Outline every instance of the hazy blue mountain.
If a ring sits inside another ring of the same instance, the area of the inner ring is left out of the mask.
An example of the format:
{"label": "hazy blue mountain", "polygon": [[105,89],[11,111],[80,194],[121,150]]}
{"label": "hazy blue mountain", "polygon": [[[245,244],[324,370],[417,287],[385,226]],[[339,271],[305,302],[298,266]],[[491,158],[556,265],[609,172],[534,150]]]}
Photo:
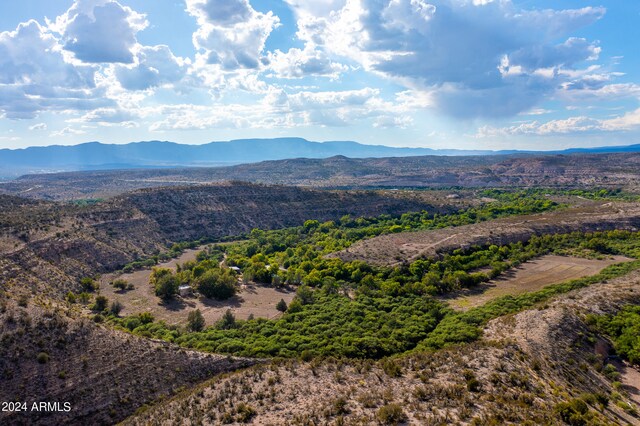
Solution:
{"label": "hazy blue mountain", "polygon": [[[516,153],[520,151],[446,150],[437,150],[426,148],[401,148],[378,145],[366,145],[351,141],[312,142],[301,138],[279,138],[275,139],[244,139],[225,142],[213,142],[201,145],[187,145],[164,141],[135,142],[121,145],[90,142],[73,146],[60,146],[34,147],[13,150],[0,149],[0,176],[15,176],[20,174],[57,171],[161,167],[190,166],[216,166],[295,158],[326,158],[338,155],[354,158],[419,156],[426,155],[483,155]],[[640,152],[640,144],[631,146],[578,149],[559,151],[555,153],[600,152]]]}

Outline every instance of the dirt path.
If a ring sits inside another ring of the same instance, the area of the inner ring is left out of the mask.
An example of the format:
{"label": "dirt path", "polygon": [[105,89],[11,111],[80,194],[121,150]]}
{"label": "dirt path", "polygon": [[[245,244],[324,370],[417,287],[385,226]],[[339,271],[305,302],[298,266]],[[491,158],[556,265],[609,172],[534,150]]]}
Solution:
{"label": "dirt path", "polygon": [[549,285],[596,274],[606,267],[613,264],[631,260],[623,256],[615,256],[603,260],[547,255],[525,263],[517,268],[508,271],[499,278],[480,285],[475,288],[459,292],[443,299],[449,303],[455,310],[464,310],[481,305],[491,300],[502,296],[522,294],[539,290]]}

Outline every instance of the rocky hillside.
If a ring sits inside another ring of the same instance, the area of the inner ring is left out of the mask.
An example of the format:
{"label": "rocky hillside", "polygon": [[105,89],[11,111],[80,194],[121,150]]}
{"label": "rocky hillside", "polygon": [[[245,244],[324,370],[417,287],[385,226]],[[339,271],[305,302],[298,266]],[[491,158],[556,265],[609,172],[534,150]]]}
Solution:
{"label": "rocky hillside", "polygon": [[401,193],[322,191],[278,186],[266,186],[238,183],[213,185],[142,190],[114,198],[104,202],[86,206],[41,202],[29,202],[24,206],[14,201],[15,206],[0,213],[0,288],[19,292],[25,290],[59,296],[70,290],[78,291],[80,278],[113,271],[130,262],[164,251],[174,242],[221,238],[246,233],[255,227],[267,229],[299,225],[311,218],[323,221],[337,219],[347,214],[357,217],[425,210],[444,211],[444,207],[435,208],[421,194]]}
{"label": "rocky hillside", "polygon": [[0,412],[0,424],[22,425],[81,424],[112,424],[133,413],[137,408],[162,396],[166,396],[218,374],[255,364],[258,360],[236,359],[184,350],[165,343],[141,338],[100,326],[87,319],[75,319],[64,305],[56,306],[39,296],[17,304],[10,299],[0,303],[0,401],[27,401],[29,409],[34,402],[69,402],[72,408],[71,412]]}

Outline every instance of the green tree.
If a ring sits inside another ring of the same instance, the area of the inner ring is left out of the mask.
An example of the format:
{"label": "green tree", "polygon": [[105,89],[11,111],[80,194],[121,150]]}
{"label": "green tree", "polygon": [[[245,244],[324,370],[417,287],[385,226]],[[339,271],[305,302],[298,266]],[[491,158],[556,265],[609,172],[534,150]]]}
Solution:
{"label": "green tree", "polygon": [[298,289],[296,293],[296,299],[303,305],[309,304],[313,303],[314,297],[313,298],[313,293],[310,288],[306,285],[301,285]]}
{"label": "green tree", "polygon": [[188,315],[188,323],[187,328],[191,331],[198,332],[204,329],[205,324],[205,320],[200,310],[198,309],[191,311]]}
{"label": "green tree", "polygon": [[198,291],[207,298],[214,298],[220,300],[228,299],[236,294],[236,279],[234,274],[230,270],[226,269],[214,268],[207,271],[197,278],[196,283]]}
{"label": "green tree", "polygon": [[292,314],[295,313],[300,312],[303,310],[303,306],[301,302],[296,298],[289,304],[287,311],[287,312]]}
{"label": "green tree", "polygon": [[150,284],[155,287],[156,283],[161,279],[166,276],[174,275],[172,269],[168,268],[154,267],[152,270],[149,280]]}
{"label": "green tree", "polygon": [[236,319],[234,315],[231,311],[230,309],[227,309],[224,314],[222,318],[216,323],[216,327],[219,329],[223,329],[223,330],[235,328],[236,326]]}
{"label": "green tree", "polygon": [[166,300],[170,299],[177,293],[179,285],[180,284],[178,278],[172,274],[164,275],[159,278],[155,281],[155,292],[156,296],[160,297]]}
{"label": "green tree", "polygon": [[281,299],[276,305],[276,309],[281,312],[285,312],[286,311],[288,307],[286,301],[285,303],[284,299]]}
{"label": "green tree", "polygon": [[101,312],[105,310],[107,308],[108,304],[108,299],[104,296],[98,295],[95,299],[94,305],[93,305],[92,309],[96,311]]}

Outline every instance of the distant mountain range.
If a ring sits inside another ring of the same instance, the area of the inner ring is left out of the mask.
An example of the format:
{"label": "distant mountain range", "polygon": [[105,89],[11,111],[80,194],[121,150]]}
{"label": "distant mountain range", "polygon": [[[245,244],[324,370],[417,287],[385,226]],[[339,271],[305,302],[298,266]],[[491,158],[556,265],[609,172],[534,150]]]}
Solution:
{"label": "distant mountain range", "polygon": [[[189,145],[163,141],[134,142],[126,144],[105,144],[98,142],[90,142],[72,146],[61,146],[31,147],[23,149],[0,149],[0,176],[7,177],[17,176],[22,174],[61,171],[96,170],[139,168],[155,168],[189,166],[217,166],[296,158],[326,158],[338,155],[354,158],[402,157],[432,155],[465,156],[470,155],[527,154],[543,152],[507,150],[507,151],[437,149],[421,148],[401,148],[378,145],[369,145],[348,141],[313,142],[300,138],[278,138],[274,139],[244,139],[225,142],[213,142],[201,145]],[[640,144],[627,146],[588,148],[579,148],[543,153],[597,153],[640,152]]]}

